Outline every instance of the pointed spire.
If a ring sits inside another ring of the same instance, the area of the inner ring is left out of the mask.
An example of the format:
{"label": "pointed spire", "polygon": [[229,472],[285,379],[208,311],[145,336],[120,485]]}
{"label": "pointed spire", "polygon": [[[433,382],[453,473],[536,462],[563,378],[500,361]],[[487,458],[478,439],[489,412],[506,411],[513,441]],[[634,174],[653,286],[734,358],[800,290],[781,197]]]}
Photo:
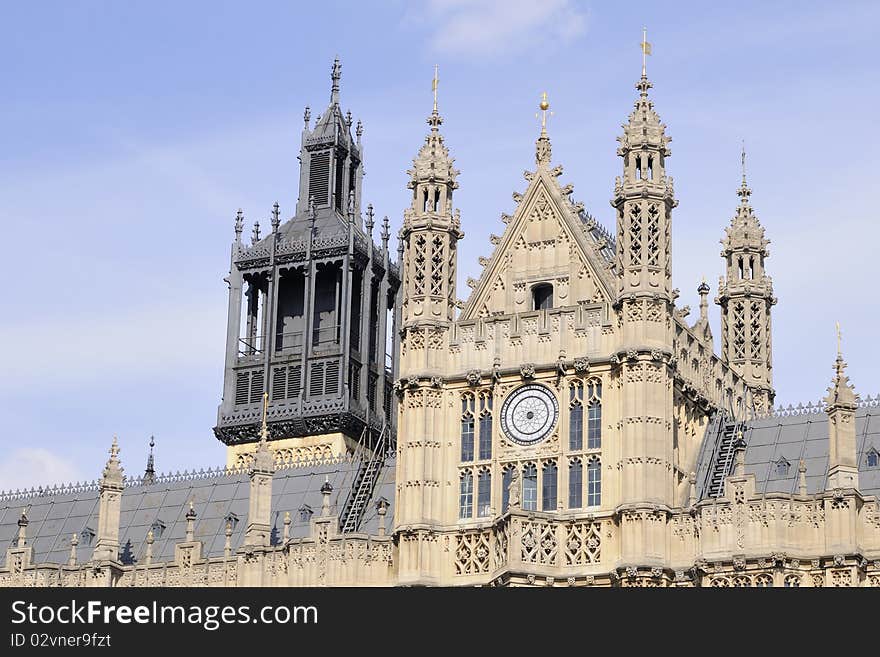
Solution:
{"label": "pointed spire", "polygon": [[339,83],[341,76],[341,64],[338,55],[334,60],[331,72],[331,78],[332,82],[331,91],[331,96],[330,103],[338,105],[339,103]]}
{"label": "pointed spire", "polygon": [[742,144],[741,159],[742,179],[740,188],[736,191],[741,200],[740,203],[743,208],[748,208],[750,215],[751,209],[747,207],[749,202],[748,200],[752,192],[751,191],[747,184],[746,173],[746,158],[745,141],[743,140]]}
{"label": "pointed spire", "polygon": [[243,211],[240,207],[237,212],[234,225],[235,237],[235,242],[240,245],[241,239],[241,235],[243,230],[244,220]]}
{"label": "pointed spire", "polygon": [[854,410],[857,406],[858,396],[855,392],[854,387],[849,381],[849,377],[845,373],[845,369],[847,365],[843,358],[841,346],[841,334],[839,321],[836,323],[837,333],[837,355],[834,366],[835,371],[835,375],[832,381],[832,385],[828,388],[828,394],[824,401],[829,412],[838,408],[849,410]]}
{"label": "pointed spire", "polygon": [[438,104],[437,99],[438,95],[439,75],[439,65],[435,64],[434,71],[434,77],[432,82],[433,100],[433,113],[437,114],[438,110]]}
{"label": "pointed spire", "polygon": [[431,127],[431,132],[436,134],[439,130],[439,126],[444,122],[438,111],[437,95],[439,82],[439,66],[435,64],[434,76],[432,80],[433,104],[432,112],[428,117],[427,122]]}
{"label": "pointed spire", "polygon": [[154,460],[154,447],[155,445],[154,436],[151,435],[149,446],[150,449],[143,479],[144,484],[154,484],[156,479],[155,475]]}

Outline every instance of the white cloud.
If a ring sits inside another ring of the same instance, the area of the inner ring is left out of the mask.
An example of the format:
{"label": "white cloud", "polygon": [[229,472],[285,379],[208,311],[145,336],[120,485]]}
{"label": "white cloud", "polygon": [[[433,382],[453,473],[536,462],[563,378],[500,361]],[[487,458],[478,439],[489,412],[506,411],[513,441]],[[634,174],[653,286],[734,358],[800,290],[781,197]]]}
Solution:
{"label": "white cloud", "polygon": [[449,55],[497,55],[503,52],[516,51],[557,43],[566,43],[586,31],[587,13],[569,0],[429,0],[423,11],[415,18],[418,22],[429,23],[433,28],[429,43],[433,51]]}
{"label": "white cloud", "polygon": [[14,450],[8,454],[5,460],[0,463],[0,491],[4,491],[34,487],[36,482],[40,484],[54,484],[75,482],[83,479],[82,473],[71,463],[54,453],[44,448],[30,448],[26,447]]}

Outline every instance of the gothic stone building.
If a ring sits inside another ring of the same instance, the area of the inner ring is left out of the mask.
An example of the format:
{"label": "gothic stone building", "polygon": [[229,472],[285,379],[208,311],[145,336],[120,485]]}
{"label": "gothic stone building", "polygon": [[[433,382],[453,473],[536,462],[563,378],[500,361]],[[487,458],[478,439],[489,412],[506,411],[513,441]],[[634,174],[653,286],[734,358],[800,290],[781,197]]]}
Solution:
{"label": "gothic stone building", "polygon": [[463,303],[457,288],[457,248],[467,224],[453,205],[459,175],[444,139],[436,103],[409,175],[410,207],[404,212],[396,259],[389,252],[390,226],[386,218],[375,244],[373,208],[362,208],[363,129],[340,109],[339,62],[335,62],[329,106],[313,125],[307,107],[302,137],[299,199],[294,216],[283,222],[276,204],[267,236],[255,223],[250,245],[242,243],[243,216],[236,217],[229,276],[229,312],[222,400],[214,433],[229,449],[225,468],[157,477],[151,456],[144,476],[125,478],[115,440],[100,481],[0,494],[0,539],[5,547],[0,584],[37,586],[436,585],[637,586],[880,586],[880,423],[877,399],[858,399],[839,351],[829,392],[821,404],[773,411],[771,311],[776,301],[766,267],[768,240],[750,205],[750,190],[743,175],[736,212],[722,241],[725,270],[715,301],[721,306],[720,351],[716,353],[707,317],[709,286],[700,284],[700,315],[691,325],[672,285],[671,223],[675,206],[668,137],[649,95],[651,84],[643,71],[633,111],[618,138],[622,170],[613,185],[614,234],[572,198],[572,185],[562,183],[544,121],[523,192],[514,193],[515,211],[501,215],[502,229]]}

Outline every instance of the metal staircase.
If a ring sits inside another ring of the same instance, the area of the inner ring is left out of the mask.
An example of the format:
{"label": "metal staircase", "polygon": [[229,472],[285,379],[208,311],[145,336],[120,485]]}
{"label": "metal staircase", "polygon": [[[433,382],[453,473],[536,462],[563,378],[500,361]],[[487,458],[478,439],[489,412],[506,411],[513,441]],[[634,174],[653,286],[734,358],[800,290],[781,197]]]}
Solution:
{"label": "metal staircase", "polygon": [[703,490],[708,497],[720,497],[723,493],[725,477],[731,473],[735,457],[735,444],[737,437],[743,430],[745,426],[742,421],[737,421],[723,411],[719,411],[707,433],[707,438],[711,437],[711,442],[713,451],[705,477]]}
{"label": "metal staircase", "polygon": [[390,444],[389,435],[389,429],[386,423],[382,428],[379,436],[371,450],[367,445],[370,434],[368,427],[364,427],[355,454],[360,461],[359,467],[341,516],[340,523],[342,533],[352,533],[358,531],[368,503],[372,496],[387,455]]}

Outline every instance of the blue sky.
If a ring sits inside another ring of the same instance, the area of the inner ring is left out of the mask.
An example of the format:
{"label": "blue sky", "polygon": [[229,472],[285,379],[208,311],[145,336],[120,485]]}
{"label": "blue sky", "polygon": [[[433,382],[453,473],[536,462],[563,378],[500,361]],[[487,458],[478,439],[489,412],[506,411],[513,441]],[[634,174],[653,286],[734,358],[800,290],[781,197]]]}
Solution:
{"label": "blue sky", "polygon": [[3,2],[0,83],[0,212],[5,250],[0,266],[7,289],[0,330],[5,352],[0,380],[0,489],[99,477],[113,433],[118,434],[127,473],[142,472],[150,434],[156,434],[158,470],[219,466],[225,454],[211,433],[221,389],[227,296],[225,284],[234,213],[243,207],[247,221],[266,220],[274,200],[289,214],[296,202],[299,140],[304,105],[320,112],[329,100],[329,65],[337,53],[343,62],[342,103],[365,123],[365,198],[398,229],[408,198],[405,173],[425,134],[433,64],[440,64],[440,105],[446,138],[462,172],[455,200],[466,235],[460,250],[459,296],[465,297],[464,279],[478,274],[477,256],[490,254],[489,233],[503,231],[499,213],[513,210],[511,192],[524,190],[523,170],[533,165],[537,99],[546,89],[554,111],[550,126],[555,162],[565,164],[562,180],[608,228],[614,223],[609,201],[620,166],[615,140],[636,96],[642,25],[655,49],[648,63],[655,104],[673,139],[669,166],[680,203],[673,216],[674,282],[696,313],[696,286],[704,274],[715,292],[721,268],[719,240],[737,205],[741,139],[746,140],[753,207],[772,241],[767,266],[780,302],[774,309],[774,370],[778,403],[818,400],[829,383],[835,351],[834,321],[841,321],[850,376],[861,394],[877,394],[876,301],[878,223],[872,203],[878,166],[876,29],[880,8],[876,2],[685,3],[488,0],[389,1],[372,3],[108,2],[71,1]]}

